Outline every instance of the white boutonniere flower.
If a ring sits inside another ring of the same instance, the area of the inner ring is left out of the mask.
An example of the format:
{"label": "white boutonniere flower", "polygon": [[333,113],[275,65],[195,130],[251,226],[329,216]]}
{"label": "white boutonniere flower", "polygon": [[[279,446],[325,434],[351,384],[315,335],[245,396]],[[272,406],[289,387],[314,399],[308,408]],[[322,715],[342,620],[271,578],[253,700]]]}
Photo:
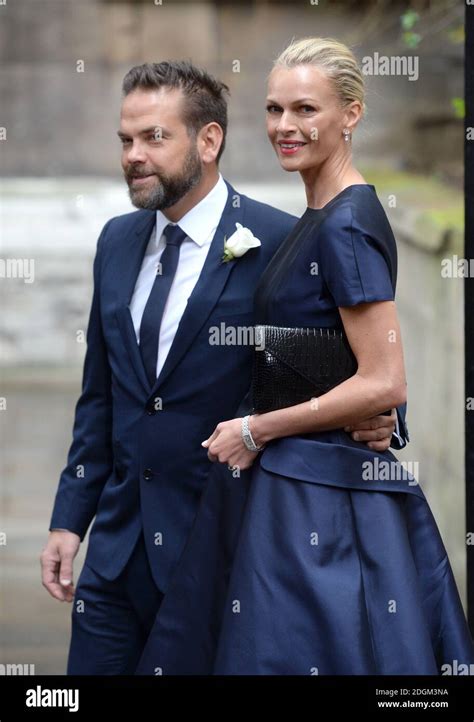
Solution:
{"label": "white boutonniere flower", "polygon": [[236,223],[236,230],[229,239],[224,239],[224,253],[222,257],[222,262],[228,262],[244,255],[250,248],[254,248],[261,245],[261,241],[255,237],[250,229],[243,227],[240,223]]}

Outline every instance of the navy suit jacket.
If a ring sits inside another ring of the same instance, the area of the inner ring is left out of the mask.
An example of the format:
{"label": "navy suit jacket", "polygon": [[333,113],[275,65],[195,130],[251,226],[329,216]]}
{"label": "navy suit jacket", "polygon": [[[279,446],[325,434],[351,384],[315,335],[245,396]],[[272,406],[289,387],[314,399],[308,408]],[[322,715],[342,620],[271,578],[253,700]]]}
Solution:
{"label": "navy suit jacket", "polygon": [[[252,345],[209,345],[210,329],[224,322],[227,326],[250,327],[254,324],[253,305],[254,290],[267,263],[296,222],[295,217],[239,194],[228,183],[229,197],[197,284],[189,299],[166,361],[153,387],[148,382],[136,338],[129,306],[141,264],[155,221],[155,212],[141,210],[108,220],[99,237],[94,265],[94,292],[88,328],[82,392],[76,407],[72,446],[58,486],[50,527],[72,530],[83,540],[95,515],[85,562],[107,579],[112,580],[123,570],[142,528],[155,584],[165,593],[190,530],[211,465],[201,442],[210,435],[218,423],[242,413],[250,384],[253,349]],[[222,264],[223,241],[234,233],[237,221],[248,228],[262,241],[261,246],[248,251],[242,258]]]}

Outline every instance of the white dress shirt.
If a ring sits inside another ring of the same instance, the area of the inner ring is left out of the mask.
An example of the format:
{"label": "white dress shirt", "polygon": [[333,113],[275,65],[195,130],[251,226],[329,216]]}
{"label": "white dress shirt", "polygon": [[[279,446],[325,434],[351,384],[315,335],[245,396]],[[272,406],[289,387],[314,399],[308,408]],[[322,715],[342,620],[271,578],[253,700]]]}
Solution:
{"label": "white dress shirt", "polygon": [[[228,198],[228,189],[220,173],[218,181],[208,194],[179,220],[178,225],[187,235],[181,245],[178,265],[165,308],[160,329],[156,375],[160,373],[172,344],[180,321],[190,296],[197,282],[209,251],[212,240],[219,223]],[[166,240],[163,232],[166,226],[170,223],[162,211],[157,210],[155,228],[151,235],[136,282],[130,306],[130,310],[138,344],[140,327],[145,306],[155,280],[157,267],[166,244]]]}

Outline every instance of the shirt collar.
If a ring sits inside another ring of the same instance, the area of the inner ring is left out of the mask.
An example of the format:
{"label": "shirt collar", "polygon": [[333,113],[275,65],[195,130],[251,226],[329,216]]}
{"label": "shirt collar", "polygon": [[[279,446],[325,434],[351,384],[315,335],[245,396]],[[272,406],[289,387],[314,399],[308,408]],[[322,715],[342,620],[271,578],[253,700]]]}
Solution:
{"label": "shirt collar", "polygon": [[[208,194],[197,204],[192,208],[180,219],[178,224],[187,235],[198,245],[202,247],[206,242],[210,242],[218,225],[226,204],[228,196],[228,188],[220,172],[218,181]],[[166,226],[170,222],[161,210],[156,211],[156,243],[160,239]]]}

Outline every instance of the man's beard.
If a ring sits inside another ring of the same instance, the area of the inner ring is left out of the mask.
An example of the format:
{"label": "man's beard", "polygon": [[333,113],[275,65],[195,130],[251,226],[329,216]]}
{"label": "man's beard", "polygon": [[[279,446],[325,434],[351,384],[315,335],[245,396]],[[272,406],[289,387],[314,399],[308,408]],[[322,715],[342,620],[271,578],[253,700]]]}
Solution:
{"label": "man's beard", "polygon": [[154,211],[166,209],[176,204],[193,188],[198,184],[202,176],[202,167],[199,155],[195,146],[190,148],[189,152],[186,157],[180,175],[171,176],[161,173],[154,173],[156,180],[150,188],[133,188],[131,184],[133,176],[143,176],[148,175],[131,166],[125,173],[125,178],[129,186],[129,193],[131,201],[135,207]]}

